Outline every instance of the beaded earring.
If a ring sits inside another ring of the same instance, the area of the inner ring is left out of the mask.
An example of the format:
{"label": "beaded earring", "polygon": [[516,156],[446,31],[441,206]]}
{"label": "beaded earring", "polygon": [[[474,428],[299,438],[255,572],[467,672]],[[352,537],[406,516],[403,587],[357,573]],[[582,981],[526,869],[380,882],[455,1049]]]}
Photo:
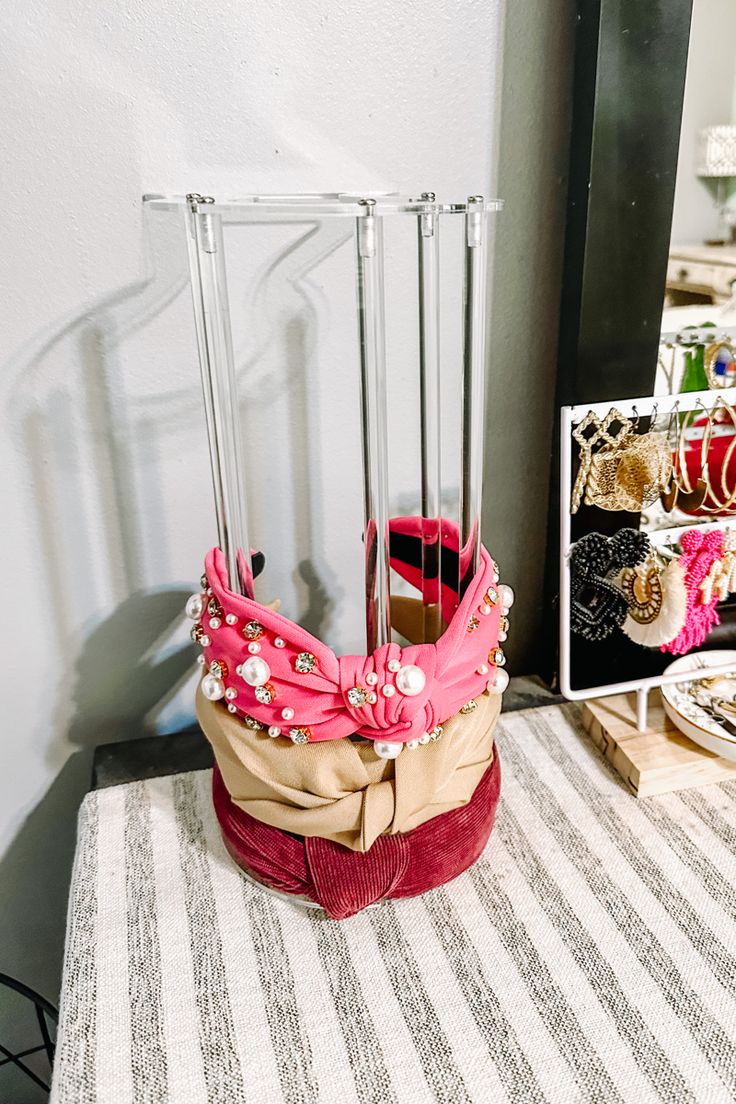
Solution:
{"label": "beaded earring", "polygon": [[708,604],[712,602],[715,596],[715,601],[724,601],[728,596],[736,591],[736,533],[732,530],[728,530],[724,534],[722,557],[715,561],[700,587],[702,602]]}
{"label": "beaded earring", "polygon": [[711,594],[709,602],[703,600],[701,587],[715,563],[722,558],[724,547],[724,533],[720,530],[703,531],[698,529],[690,529],[679,539],[682,550],[679,562],[683,570],[687,592],[687,605],[684,626],[672,640],[661,645],[659,650],[676,655],[684,654],[703,643],[711,629],[721,622],[716,608],[718,597]]}
{"label": "beaded earring", "polygon": [[624,623],[628,609],[626,596],[613,577],[623,569],[635,567],[645,559],[651,550],[647,535],[630,528],[624,528],[610,538],[598,533],[585,534],[574,546],[570,555],[571,599],[570,627],[572,631],[590,641],[603,640]]}

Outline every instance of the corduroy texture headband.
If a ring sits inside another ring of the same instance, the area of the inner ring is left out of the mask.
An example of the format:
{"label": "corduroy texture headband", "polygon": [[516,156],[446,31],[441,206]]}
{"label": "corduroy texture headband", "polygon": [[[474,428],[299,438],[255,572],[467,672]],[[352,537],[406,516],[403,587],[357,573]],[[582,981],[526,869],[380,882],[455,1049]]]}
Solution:
{"label": "corduroy texture headband", "polygon": [[447,882],[467,869],[479,857],[488,839],[494,822],[500,787],[500,763],[495,756],[468,804],[435,817],[406,834],[379,836],[367,853],[350,850],[330,840],[314,837],[301,838],[258,821],[233,804],[217,767],[213,776],[213,802],[225,844],[233,860],[247,873],[269,888],[317,902],[334,919],[345,919],[378,900],[416,896]]}

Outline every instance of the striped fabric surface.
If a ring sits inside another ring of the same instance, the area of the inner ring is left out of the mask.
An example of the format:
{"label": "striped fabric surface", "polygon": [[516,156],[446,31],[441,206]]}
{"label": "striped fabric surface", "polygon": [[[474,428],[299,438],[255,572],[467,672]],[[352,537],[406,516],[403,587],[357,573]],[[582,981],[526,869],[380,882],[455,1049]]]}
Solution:
{"label": "striped fabric surface", "polygon": [[723,1102],[736,1100],[736,782],[637,802],[584,736],[576,706],[506,714],[497,728],[504,777],[497,823],[488,848],[474,868],[452,884],[417,899],[380,905],[341,924],[274,898],[244,880],[224,852],[211,808],[209,771],[120,786],[88,795],[82,808],[70,907],[58,1052],[51,1100],[57,1104],[104,1102],[367,1104],[543,1102]]}

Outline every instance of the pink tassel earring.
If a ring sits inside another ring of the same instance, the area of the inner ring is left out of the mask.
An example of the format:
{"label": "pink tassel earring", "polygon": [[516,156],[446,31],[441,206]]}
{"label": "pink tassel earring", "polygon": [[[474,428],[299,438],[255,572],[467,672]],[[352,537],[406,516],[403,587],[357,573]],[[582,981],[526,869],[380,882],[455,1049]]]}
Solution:
{"label": "pink tassel earring", "polygon": [[677,655],[684,654],[701,645],[713,627],[721,623],[716,609],[718,598],[715,594],[707,601],[703,601],[702,585],[716,562],[721,559],[724,549],[724,534],[722,530],[714,530],[704,533],[692,528],[684,534],[680,541],[682,552],[678,562],[684,571],[687,594],[687,607],[684,626],[673,640],[660,646],[661,651]]}

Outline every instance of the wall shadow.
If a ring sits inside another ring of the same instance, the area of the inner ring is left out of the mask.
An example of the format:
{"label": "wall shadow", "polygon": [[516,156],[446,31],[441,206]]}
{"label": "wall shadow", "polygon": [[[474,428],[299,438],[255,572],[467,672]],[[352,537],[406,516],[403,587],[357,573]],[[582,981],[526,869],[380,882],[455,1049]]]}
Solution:
{"label": "wall shadow", "polygon": [[[151,542],[163,496],[156,449],[175,426],[205,435],[192,323],[191,372],[182,384],[173,372],[170,389],[142,397],[127,376],[131,360],[121,354],[121,345],[156,320],[187,289],[188,273],[180,213],[143,216],[150,270],[139,280],[79,306],[78,310],[32,337],[0,366],[0,377],[7,382],[4,406],[30,488],[26,508],[33,520],[35,583],[45,602],[44,632],[53,636],[57,698],[50,708],[45,753],[48,770],[59,773],[26,817],[0,861],[0,967],[56,1001],[60,983],[68,888],[75,844],[77,810],[90,785],[94,746],[156,734],[161,713],[195,669],[195,646],[179,642],[188,587],[140,588],[139,579],[167,577],[170,569],[164,534]],[[294,284],[307,321],[297,319],[287,328],[289,401],[298,439],[307,440],[306,380],[301,369],[315,342],[317,292],[299,288],[313,268],[342,244],[346,232],[311,233],[290,246],[256,279],[256,301],[266,295],[260,284]],[[304,559],[295,569],[304,626],[321,633],[338,592],[325,586],[315,563]],[[314,504],[308,493],[308,472],[302,470],[290,490],[300,546],[311,547]],[[237,363],[242,382],[262,370],[257,349]],[[181,727],[194,719],[192,713],[181,717]],[[244,426],[252,415],[243,403]],[[99,620],[96,610],[113,609]]]}
{"label": "wall shadow", "polygon": [[[188,588],[134,590],[137,577],[146,576],[131,445],[130,403],[123,396],[125,377],[118,356],[119,345],[159,316],[187,287],[187,272],[179,220],[164,217],[153,222],[148,241],[150,270],[139,280],[86,303],[16,349],[0,368],[5,385],[4,412],[24,468],[25,500],[34,531],[33,585],[43,597],[43,632],[51,635],[57,660],[52,686],[58,687],[56,702],[49,708],[45,756],[49,771],[56,774],[43,796],[25,818],[0,860],[0,968],[30,985],[55,1003],[58,999],[69,881],[75,846],[77,810],[90,785],[93,750],[98,743],[137,738],[155,731],[157,716],[194,667],[194,646],[169,644],[169,638],[181,624]],[[194,374],[190,384],[169,395],[168,415],[193,420],[199,412],[198,380]],[[106,577],[101,585],[91,561],[91,534],[102,539]],[[87,509],[83,491],[92,485],[95,515]],[[113,598],[113,611],[98,622],[91,611],[108,607]],[[0,1039],[3,1035],[3,1017],[13,1013],[0,1005]],[[57,371],[60,364],[73,366],[74,372]],[[79,424],[85,426],[85,441],[80,440]],[[29,727],[39,722],[29,714]]]}
{"label": "wall shadow", "polygon": [[157,715],[183,682],[192,674],[198,649],[192,643],[166,650],[165,641],[181,623],[183,607],[191,591],[182,587],[163,590],[135,592],[118,606],[113,615],[96,626],[86,638],[76,663],[72,698],[74,711],[68,730],[68,741],[82,748],[93,748],[98,744],[138,738],[155,732]]}

